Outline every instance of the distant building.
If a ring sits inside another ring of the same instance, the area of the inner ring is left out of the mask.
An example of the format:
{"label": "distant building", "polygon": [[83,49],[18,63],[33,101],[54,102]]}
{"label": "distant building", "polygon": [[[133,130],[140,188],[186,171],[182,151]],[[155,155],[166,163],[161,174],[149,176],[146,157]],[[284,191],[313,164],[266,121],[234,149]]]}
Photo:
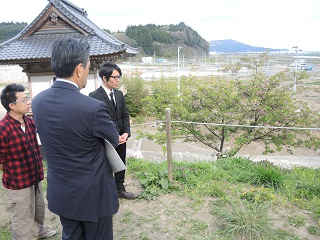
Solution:
{"label": "distant building", "polygon": [[168,62],[167,59],[162,58],[158,58],[157,61],[157,63],[167,63]]}
{"label": "distant building", "polygon": [[142,57],[142,62],[145,63],[153,63],[153,57]]}

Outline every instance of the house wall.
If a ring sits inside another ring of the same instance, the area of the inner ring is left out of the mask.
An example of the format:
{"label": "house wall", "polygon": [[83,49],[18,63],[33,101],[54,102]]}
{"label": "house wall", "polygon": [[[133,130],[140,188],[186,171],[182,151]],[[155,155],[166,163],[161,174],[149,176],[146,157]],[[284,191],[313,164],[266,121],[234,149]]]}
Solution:
{"label": "house wall", "polygon": [[[29,88],[30,97],[32,98],[42,91],[48,88],[52,85],[53,81],[52,80],[54,76],[49,74],[45,75],[40,75],[39,73],[35,74],[30,74],[28,77],[27,74],[23,72],[21,67],[17,65],[8,65],[4,66],[0,66],[0,84],[9,84],[13,83],[22,84]],[[88,75],[88,79],[86,88],[82,89],[80,92],[87,95],[101,85],[101,80],[98,74],[93,71]]]}
{"label": "house wall", "polygon": [[24,72],[22,72],[22,68],[18,65],[0,65],[0,82],[1,84],[16,83],[26,83],[28,82],[28,78]]}
{"label": "house wall", "polygon": [[142,62],[145,63],[152,63],[153,61],[153,57],[142,57]]}
{"label": "house wall", "polygon": [[[30,91],[30,95],[32,98],[42,91],[48,88],[52,85],[53,81],[52,78],[53,80],[54,75],[50,75],[52,76],[34,76],[30,77],[31,89],[28,91]],[[96,85],[95,82],[96,82],[94,73],[90,73],[88,76],[87,84],[85,88],[81,89],[80,92],[86,95],[90,95],[88,94],[96,89]],[[99,80],[98,82],[98,86],[100,86],[99,84]]]}

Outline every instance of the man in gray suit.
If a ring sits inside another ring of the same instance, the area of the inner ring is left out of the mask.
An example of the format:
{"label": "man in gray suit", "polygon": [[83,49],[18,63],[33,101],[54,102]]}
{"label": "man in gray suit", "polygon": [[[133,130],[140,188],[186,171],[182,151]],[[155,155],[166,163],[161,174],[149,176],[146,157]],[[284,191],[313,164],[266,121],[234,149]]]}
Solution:
{"label": "man in gray suit", "polygon": [[47,177],[48,181],[47,196],[49,210],[58,215],[63,227],[62,239],[113,239],[112,215],[118,211],[119,205],[116,187],[110,165],[105,154],[104,139],[108,140],[114,147],[118,146],[120,140],[118,132],[108,113],[104,103],[84,95],[78,91],[86,86],[90,65],[89,54],[91,46],[84,40],[69,38],[71,39],[60,40],[55,43],[52,50],[51,65],[57,79],[50,88],[43,91],[34,97],[32,104],[33,115],[43,148],[48,167]]}

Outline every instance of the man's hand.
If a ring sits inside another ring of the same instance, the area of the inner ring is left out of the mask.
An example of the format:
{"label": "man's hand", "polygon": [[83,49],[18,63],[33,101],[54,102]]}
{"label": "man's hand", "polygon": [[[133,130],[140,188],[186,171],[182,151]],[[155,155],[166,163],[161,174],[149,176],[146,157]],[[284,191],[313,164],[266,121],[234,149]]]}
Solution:
{"label": "man's hand", "polygon": [[127,89],[126,85],[123,85],[118,89],[122,91],[123,95],[126,95],[127,91]]}
{"label": "man's hand", "polygon": [[0,171],[3,171],[3,164],[0,164]]}
{"label": "man's hand", "polygon": [[126,133],[122,134],[124,135],[120,135],[119,141],[119,145],[127,142],[128,136],[128,134]]}

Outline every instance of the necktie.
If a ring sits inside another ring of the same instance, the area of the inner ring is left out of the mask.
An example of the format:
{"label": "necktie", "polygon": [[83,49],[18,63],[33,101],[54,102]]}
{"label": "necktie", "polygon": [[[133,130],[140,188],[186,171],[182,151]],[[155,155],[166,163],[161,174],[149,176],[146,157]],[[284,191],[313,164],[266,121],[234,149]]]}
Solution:
{"label": "necktie", "polygon": [[110,96],[111,102],[113,105],[116,110],[116,106],[113,96],[113,92],[110,92]]}

